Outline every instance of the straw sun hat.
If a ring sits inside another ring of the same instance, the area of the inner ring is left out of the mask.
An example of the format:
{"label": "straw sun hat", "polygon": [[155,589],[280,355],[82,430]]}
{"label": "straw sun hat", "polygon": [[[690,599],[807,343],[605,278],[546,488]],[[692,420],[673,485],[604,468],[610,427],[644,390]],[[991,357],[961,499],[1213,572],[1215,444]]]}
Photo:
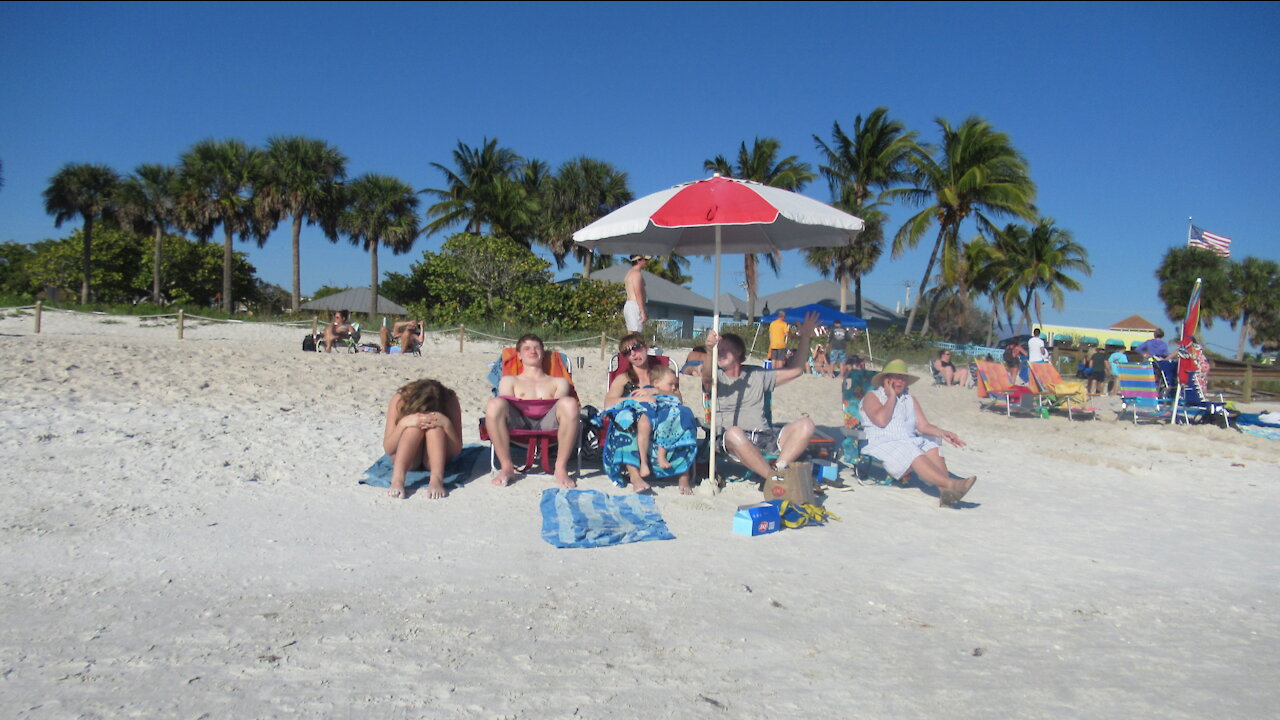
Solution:
{"label": "straw sun hat", "polygon": [[872,378],[872,386],[877,388],[881,386],[883,380],[886,375],[901,375],[906,377],[908,386],[918,381],[920,378],[909,373],[907,365],[902,359],[894,359],[885,365],[883,369]]}

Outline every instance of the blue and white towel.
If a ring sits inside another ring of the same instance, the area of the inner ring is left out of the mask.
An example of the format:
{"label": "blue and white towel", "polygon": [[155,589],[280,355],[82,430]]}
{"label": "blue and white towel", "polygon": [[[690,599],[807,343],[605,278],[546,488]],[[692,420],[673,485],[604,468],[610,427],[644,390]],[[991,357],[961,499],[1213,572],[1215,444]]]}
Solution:
{"label": "blue and white towel", "polygon": [[544,490],[540,503],[543,521],[542,538],[554,546],[562,548],[589,548],[645,541],[674,539],[661,516],[652,496],[642,495],[613,496],[598,491],[556,488]]}
{"label": "blue and white towel", "polygon": [[[469,444],[464,446],[458,455],[450,459],[446,465],[446,475],[442,484],[449,486],[471,478],[476,461],[488,450],[486,446],[478,444]],[[358,483],[375,487],[390,488],[394,462],[390,456],[385,454],[365,471]],[[424,469],[406,472],[406,489],[429,483],[430,471]]]}
{"label": "blue and white towel", "polygon": [[[697,454],[697,425],[691,410],[683,405],[676,396],[659,394],[651,404],[629,399],[625,399],[604,411],[602,415],[612,417],[603,451],[602,460],[604,470],[617,487],[625,487],[629,480],[627,465],[639,467],[639,453],[636,433],[640,414],[648,415],[652,429],[648,461],[654,478],[678,477],[690,471]],[[657,461],[659,447],[666,449],[669,468],[662,468]]]}

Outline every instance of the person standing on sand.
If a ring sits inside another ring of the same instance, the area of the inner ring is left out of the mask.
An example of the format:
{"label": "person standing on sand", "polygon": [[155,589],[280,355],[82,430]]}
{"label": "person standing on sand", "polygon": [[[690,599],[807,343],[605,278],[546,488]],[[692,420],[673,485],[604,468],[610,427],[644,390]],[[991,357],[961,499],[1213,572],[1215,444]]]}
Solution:
{"label": "person standing on sand", "polygon": [[785,311],[779,311],[776,318],[769,326],[769,360],[779,369],[786,360],[787,344],[790,328],[785,319]]}
{"label": "person standing on sand", "polygon": [[[567,379],[549,375],[543,370],[544,344],[536,334],[526,334],[517,341],[516,349],[523,368],[520,374],[503,376],[498,385],[498,396],[490,399],[486,406],[486,425],[500,468],[491,481],[495,486],[507,486],[516,473],[510,450],[510,428],[557,430],[557,449],[554,475],[560,487],[573,488],[577,486],[568,473],[568,461],[574,450],[580,430],[580,406]],[[526,415],[518,409],[519,400],[554,400],[558,400],[538,416]]]}
{"label": "person standing on sand", "polygon": [[891,476],[899,479],[909,470],[914,472],[924,481],[939,488],[941,507],[952,507],[968,492],[976,481],[976,476],[963,479],[952,478],[939,445],[927,436],[940,437],[958,448],[966,445],[955,433],[934,426],[927,419],[919,403],[906,389],[919,378],[908,373],[904,360],[896,359],[885,365],[883,370],[872,378],[872,386],[876,389],[864,395],[860,407],[867,444],[863,452],[880,459]]}
{"label": "person standing on sand", "polygon": [[1041,329],[1037,328],[1033,330],[1033,335],[1028,341],[1028,361],[1034,363],[1050,362],[1050,358],[1045,342],[1041,336]]}
{"label": "person standing on sand", "polygon": [[396,498],[405,498],[406,471],[426,467],[431,473],[426,495],[432,499],[442,498],[447,494],[443,484],[447,462],[461,452],[461,408],[455,393],[434,379],[422,379],[405,385],[394,394],[388,405],[383,444],[384,452],[393,458],[393,471],[389,496]]}
{"label": "person standing on sand", "polygon": [[631,268],[627,273],[624,280],[627,299],[623,308],[623,316],[628,332],[637,333],[643,332],[643,327],[648,318],[646,308],[647,300],[643,271],[650,259],[648,255],[630,255]]}

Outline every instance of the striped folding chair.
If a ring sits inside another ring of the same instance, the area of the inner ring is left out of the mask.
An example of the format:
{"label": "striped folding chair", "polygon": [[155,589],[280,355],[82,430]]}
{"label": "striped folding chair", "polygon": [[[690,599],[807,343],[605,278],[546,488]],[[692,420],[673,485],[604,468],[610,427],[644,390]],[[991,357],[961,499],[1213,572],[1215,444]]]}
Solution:
{"label": "striped folding chair", "polygon": [[1115,363],[1119,392],[1123,405],[1117,412],[1121,416],[1131,414],[1136,425],[1140,418],[1158,421],[1172,420],[1173,416],[1168,401],[1161,398],[1154,368],[1149,363]]}

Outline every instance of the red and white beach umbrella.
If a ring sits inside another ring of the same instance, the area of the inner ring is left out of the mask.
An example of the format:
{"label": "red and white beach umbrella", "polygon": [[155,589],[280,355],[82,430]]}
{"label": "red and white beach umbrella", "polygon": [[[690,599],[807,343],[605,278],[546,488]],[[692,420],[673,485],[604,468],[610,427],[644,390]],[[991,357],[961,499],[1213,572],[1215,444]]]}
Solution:
{"label": "red and white beach umbrella", "polygon": [[[575,242],[610,254],[671,254],[713,256],[715,260],[713,329],[719,332],[720,267],[722,254],[763,253],[803,248],[840,246],[850,241],[865,226],[861,219],[805,196],[755,182],[717,176],[708,179],[687,183],[640,198],[573,233]],[[712,438],[715,434],[717,396],[716,383],[712,383]],[[711,453],[711,473],[714,478],[716,453]]]}

